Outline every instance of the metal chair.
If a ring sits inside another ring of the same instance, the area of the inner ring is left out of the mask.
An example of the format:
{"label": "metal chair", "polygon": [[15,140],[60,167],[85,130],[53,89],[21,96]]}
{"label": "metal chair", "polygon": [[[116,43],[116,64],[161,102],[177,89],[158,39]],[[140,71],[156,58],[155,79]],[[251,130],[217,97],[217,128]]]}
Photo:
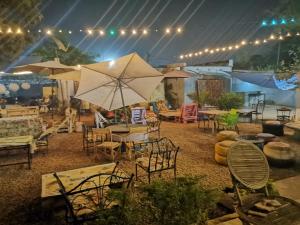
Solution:
{"label": "metal chair", "polygon": [[160,139],[160,127],[161,121],[157,118],[156,118],[152,117],[154,118],[149,118],[146,120],[147,126],[147,132],[148,134],[153,133],[157,133],[158,139]]}
{"label": "metal chair", "polygon": [[277,111],[277,120],[285,122],[288,122],[290,120],[291,112],[292,110],[286,107],[280,107],[282,108],[278,108]]}
{"label": "metal chair", "polygon": [[87,151],[86,152],[88,156],[90,152],[88,151],[94,147],[94,143],[92,133],[92,127],[85,124],[82,125],[83,143],[83,151]]}
{"label": "metal chair", "polygon": [[97,174],[90,176],[82,181],[70,190],[67,190],[59,176],[55,173],[53,174],[57,181],[60,188],[60,192],[62,195],[66,205],[65,209],[66,209],[65,217],[68,224],[81,224],[86,221],[90,221],[96,219],[99,214],[98,212],[102,210],[107,210],[122,204],[116,200],[109,197],[109,194],[112,190],[125,188],[129,188],[134,175],[128,176],[124,174],[118,173],[115,169],[112,174],[102,173]]}
{"label": "metal chair", "polygon": [[138,178],[138,168],[140,168],[146,172],[148,176],[148,182],[151,183],[151,173],[159,173],[161,177],[161,172],[165,170],[173,170],[175,179],[176,179],[176,166],[177,154],[179,150],[179,147],[176,147],[172,142],[172,141],[167,138],[162,138],[162,139],[141,144],[135,144],[133,149],[138,149],[143,152],[142,157],[136,159],[135,166],[136,164],[136,181]]}
{"label": "metal chair", "polygon": [[265,106],[265,105],[264,101],[258,101],[256,105],[255,106],[255,111],[251,113],[253,114],[251,115],[255,115],[255,121],[257,121],[259,116],[260,115],[261,115],[261,119],[263,122],[263,114]]}
{"label": "metal chair", "polygon": [[[300,204],[290,199],[280,196],[270,196],[267,188],[267,184],[269,177],[269,166],[266,158],[263,152],[258,147],[251,143],[240,141],[231,146],[227,154],[227,159],[229,170],[231,174],[235,192],[238,199],[238,205],[236,209],[242,220],[244,220],[247,224],[262,225],[281,225],[283,224],[296,225],[300,224]],[[249,195],[242,195],[241,189],[245,189],[243,193],[249,193]]]}

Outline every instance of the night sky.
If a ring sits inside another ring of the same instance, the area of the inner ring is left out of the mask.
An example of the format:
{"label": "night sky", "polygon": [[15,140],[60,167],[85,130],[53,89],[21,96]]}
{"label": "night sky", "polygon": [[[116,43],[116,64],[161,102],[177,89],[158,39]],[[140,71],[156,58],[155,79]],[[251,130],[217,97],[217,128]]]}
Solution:
{"label": "night sky", "polygon": [[[151,63],[155,65],[178,62],[178,56],[183,53],[186,53],[207,47],[215,47],[221,45],[235,43],[243,39],[249,39],[262,36],[266,34],[266,28],[261,28],[260,24],[263,19],[267,18],[277,4],[277,0],[156,0],[62,0],[44,0],[43,7],[44,20],[42,26],[47,26],[52,27],[57,25],[57,29],[73,30],[73,34],[68,36],[72,44],[87,52],[99,54],[101,56],[96,60],[108,60],[135,51],[144,57],[148,56]],[[95,35],[84,39],[86,33],[82,32],[80,34],[79,29],[85,30],[94,26],[97,24],[95,29],[104,28],[118,30],[122,28],[149,28],[150,32],[146,37],[139,38],[140,36],[133,37],[129,35],[122,37],[118,35],[112,37],[108,36],[99,38]],[[195,59],[189,63],[199,63],[222,60],[226,60],[232,56],[231,54],[224,53]],[[165,28],[169,26],[173,28],[180,26],[184,29],[182,34],[175,34],[164,35]],[[160,30],[157,32],[153,31],[156,29]]]}

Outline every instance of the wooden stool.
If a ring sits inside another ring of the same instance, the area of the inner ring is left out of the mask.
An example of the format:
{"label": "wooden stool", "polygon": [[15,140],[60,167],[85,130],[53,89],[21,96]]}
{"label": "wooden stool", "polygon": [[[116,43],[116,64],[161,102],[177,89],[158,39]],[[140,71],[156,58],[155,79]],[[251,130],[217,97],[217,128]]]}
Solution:
{"label": "wooden stool", "polygon": [[227,165],[227,152],[229,149],[231,145],[235,143],[235,141],[229,140],[224,140],[224,141],[216,143],[215,146],[215,158],[216,162],[222,165],[228,166]]}
{"label": "wooden stool", "polygon": [[270,142],[264,146],[264,150],[263,151],[267,158],[270,164],[277,167],[288,167],[293,165],[295,161],[295,154],[290,147],[290,145],[286,143],[280,142]]}
{"label": "wooden stool", "polygon": [[218,142],[220,142],[226,140],[230,140],[235,141],[235,140],[238,136],[237,132],[233,131],[228,131],[227,130],[219,132],[216,136]]}

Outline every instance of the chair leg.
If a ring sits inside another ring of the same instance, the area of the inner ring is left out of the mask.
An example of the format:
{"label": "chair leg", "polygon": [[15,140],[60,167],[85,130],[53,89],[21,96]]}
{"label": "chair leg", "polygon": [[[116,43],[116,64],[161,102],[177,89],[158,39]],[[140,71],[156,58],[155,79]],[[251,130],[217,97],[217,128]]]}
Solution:
{"label": "chair leg", "polygon": [[135,176],[136,178],[136,182],[138,179],[138,167],[137,169],[138,165],[136,163],[136,172]]}

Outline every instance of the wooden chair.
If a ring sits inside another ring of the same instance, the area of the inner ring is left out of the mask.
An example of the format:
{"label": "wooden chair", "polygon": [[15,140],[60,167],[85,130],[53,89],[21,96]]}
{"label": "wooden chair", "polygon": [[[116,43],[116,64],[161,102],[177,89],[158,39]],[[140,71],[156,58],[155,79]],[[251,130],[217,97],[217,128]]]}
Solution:
{"label": "wooden chair", "polygon": [[181,107],[181,114],[179,120],[184,123],[191,122],[197,122],[198,107],[197,104],[183,104]]}
{"label": "wooden chair", "polygon": [[[227,159],[228,165],[232,178],[236,195],[238,199],[238,203],[237,212],[240,216],[247,224],[262,225],[279,225],[286,224],[293,225],[300,224],[300,204],[290,199],[279,196],[269,196],[267,185],[269,177],[269,166],[266,158],[263,152],[258,147],[251,143],[240,141],[231,146],[227,154]],[[241,189],[249,193],[246,197],[242,196]]]}
{"label": "wooden chair", "polygon": [[90,221],[96,219],[99,211],[111,209],[121,204],[118,201],[108,196],[111,190],[126,188],[129,188],[134,175],[128,176],[124,174],[119,173],[114,170],[112,174],[101,173],[90,176],[82,181],[77,185],[70,190],[67,190],[62,181],[56,173],[53,174],[56,179],[60,188],[60,192],[62,195],[66,205],[65,209],[66,209],[65,217],[68,224],[82,224],[86,221]]}
{"label": "wooden chair", "polygon": [[95,114],[95,120],[96,128],[104,128],[105,126],[105,124],[109,124],[109,122],[100,112],[96,111]]}
{"label": "wooden chair", "polygon": [[172,142],[172,141],[167,138],[162,138],[162,139],[149,142],[141,144],[135,144],[134,149],[142,152],[142,157],[136,159],[135,166],[136,164],[136,181],[138,178],[138,168],[140,168],[146,172],[148,176],[148,182],[151,183],[151,173],[159,173],[161,176],[161,172],[165,170],[173,170],[175,179],[176,179],[176,164],[177,154],[179,150],[179,147],[176,147]]}
{"label": "wooden chair", "polygon": [[94,148],[94,144],[92,130],[92,126],[89,126],[85,124],[83,124],[82,127],[83,147],[83,151],[86,151],[87,155],[89,155],[89,150]]}
{"label": "wooden chair", "polygon": [[49,128],[43,132],[41,134],[36,140],[36,146],[38,150],[38,151],[42,151],[45,155],[47,153],[48,155],[48,146],[49,142],[48,141],[48,137],[52,135],[53,133],[57,133],[56,132],[55,128],[51,127],[53,128]]}
{"label": "wooden chair", "polygon": [[146,122],[146,118],[145,120],[146,114],[146,109],[143,107],[135,107],[131,109],[131,123],[134,124],[144,124],[145,126]]}
{"label": "wooden chair", "polygon": [[114,161],[116,157],[117,154],[121,152],[121,144],[122,143],[113,141],[113,138],[114,134],[112,134],[110,129],[106,128],[99,128],[95,129],[92,129],[93,136],[93,140],[95,145],[95,149],[98,150],[100,150],[105,154],[110,157]]}

